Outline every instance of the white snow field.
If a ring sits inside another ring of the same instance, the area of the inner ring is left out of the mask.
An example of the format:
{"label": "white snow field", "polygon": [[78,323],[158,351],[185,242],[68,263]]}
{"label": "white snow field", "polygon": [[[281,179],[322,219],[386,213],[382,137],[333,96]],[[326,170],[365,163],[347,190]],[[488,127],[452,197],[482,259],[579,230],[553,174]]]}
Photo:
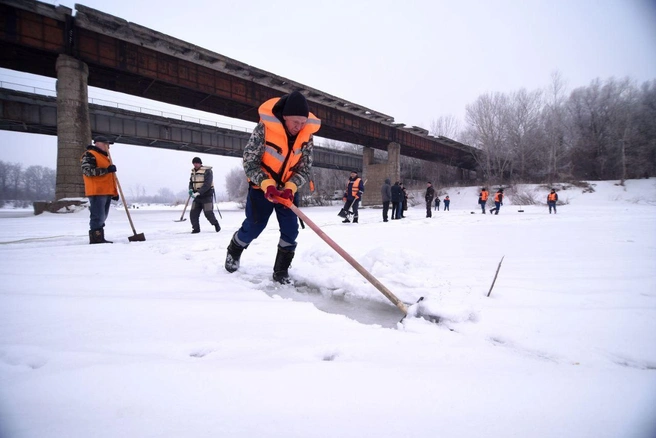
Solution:
{"label": "white snow field", "polygon": [[[276,217],[244,253],[240,270],[231,275],[223,269],[226,247],[245,216],[236,204],[220,204],[222,232],[216,233],[201,215],[201,233],[192,235],[189,221],[178,222],[183,207],[143,206],[130,210],[137,232],[145,234],[146,242],[127,242],[132,232],[123,209],[111,209],[105,235],[114,245],[88,245],[88,211],[33,216],[30,211],[2,209],[0,217],[0,436],[13,438],[218,437],[542,437],[656,437],[656,180],[593,182],[594,194],[575,187],[560,191],[559,213],[550,215],[545,205],[514,206],[509,195],[498,216],[482,215],[476,203],[480,187],[450,188],[451,212],[437,211],[427,220],[422,204],[410,208],[405,219],[383,223],[380,208],[361,209],[360,224],[343,224],[337,214],[341,206],[302,208],[305,213],[402,301],[411,304],[426,296],[422,310],[439,316],[439,324],[418,317],[401,320],[401,312],[309,228],[302,230],[290,273],[300,287],[277,286],[270,280],[279,235]],[[505,257],[490,297],[486,297],[501,258]],[[548,188],[527,187],[543,202]]]}

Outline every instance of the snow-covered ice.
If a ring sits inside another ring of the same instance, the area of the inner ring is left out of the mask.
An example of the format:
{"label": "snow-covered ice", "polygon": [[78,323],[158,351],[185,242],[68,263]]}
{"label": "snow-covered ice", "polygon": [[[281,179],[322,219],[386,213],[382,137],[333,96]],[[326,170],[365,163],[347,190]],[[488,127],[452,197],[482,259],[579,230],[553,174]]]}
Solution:
{"label": "snow-covered ice", "polygon": [[[410,305],[424,295],[420,310],[440,316],[439,324],[415,317],[400,321],[401,312],[309,228],[302,231],[290,274],[302,285],[298,290],[276,286],[270,278],[279,236],[274,216],[265,232],[244,252],[240,271],[230,275],[223,268],[226,246],[244,217],[237,204],[221,203],[222,231],[217,234],[202,216],[200,234],[191,235],[189,221],[178,222],[183,207],[145,206],[130,210],[137,232],[145,234],[146,242],[127,242],[132,231],[122,208],[111,210],[105,235],[114,245],[88,245],[88,211],[32,216],[29,211],[0,209],[0,437],[6,437],[478,437],[620,437],[653,438],[656,434],[656,179],[627,181],[624,188],[613,182],[594,182],[594,194],[573,187],[560,191],[558,215],[549,215],[546,205],[516,206],[508,198],[498,216],[482,215],[477,205],[478,187],[450,188],[451,212],[438,211],[428,220],[422,204],[409,209],[406,219],[382,223],[381,209],[361,209],[360,224],[343,224],[337,214],[341,206],[303,208],[308,216],[399,298]],[[505,256],[494,290],[486,297],[499,262]],[[542,200],[548,190],[530,187]]]}

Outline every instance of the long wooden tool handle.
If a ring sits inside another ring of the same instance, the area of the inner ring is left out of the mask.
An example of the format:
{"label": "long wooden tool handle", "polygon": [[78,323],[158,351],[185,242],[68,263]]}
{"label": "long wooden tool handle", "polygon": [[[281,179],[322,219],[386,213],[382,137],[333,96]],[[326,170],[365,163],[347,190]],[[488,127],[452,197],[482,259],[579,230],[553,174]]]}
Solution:
{"label": "long wooden tool handle", "polygon": [[115,177],[117,185],[124,207],[125,210],[130,224],[134,235],[138,234],[137,233],[132,221],[126,201],[119,181],[118,178],[115,172]]}
{"label": "long wooden tool handle", "polygon": [[182,213],[181,216],[180,220],[182,220],[186,211],[188,205],[191,198],[191,196],[190,194],[186,202]]}
{"label": "long wooden tool handle", "polygon": [[[116,176],[116,172],[114,172],[114,177],[116,181],[117,187],[127,215],[130,224],[134,235],[138,234],[137,233],[132,221],[124,195],[117,175]],[[113,164],[113,162],[110,154],[108,149],[107,153],[111,164]]]}
{"label": "long wooden tool handle", "polygon": [[370,273],[351,256],[327,235],[310,219],[297,207],[289,200],[285,198],[275,197],[278,202],[289,208],[306,223],[307,223],[314,232],[338,253],[343,258],[374,286],[389,300],[402,311],[405,317],[408,312],[406,305],[402,302],[387,288]]}

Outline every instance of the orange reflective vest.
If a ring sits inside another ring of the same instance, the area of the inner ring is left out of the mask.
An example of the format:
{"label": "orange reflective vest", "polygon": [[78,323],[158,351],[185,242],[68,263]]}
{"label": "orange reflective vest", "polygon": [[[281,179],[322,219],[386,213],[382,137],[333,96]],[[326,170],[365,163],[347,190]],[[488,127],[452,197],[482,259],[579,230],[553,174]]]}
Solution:
{"label": "orange reflective vest", "polygon": [[280,186],[284,185],[293,175],[293,170],[300,160],[302,155],[301,150],[304,145],[308,143],[312,135],[320,129],[321,122],[314,114],[310,113],[307,122],[298,134],[291,149],[289,147],[288,137],[284,125],[273,113],[273,108],[280,98],[272,98],[262,104],[259,108],[260,121],[264,124],[265,142],[265,150],[262,156],[261,165],[264,172]]}
{"label": "orange reflective vest", "polygon": [[494,196],[494,202],[502,202],[503,193],[497,192]]}
{"label": "orange reflective vest", "polygon": [[[99,176],[89,177],[83,174],[83,178],[85,186],[85,196],[107,195],[118,196],[116,185],[115,173],[109,173]],[[96,164],[98,168],[107,168],[111,163],[108,156],[105,155],[93,150],[87,150],[86,152],[91,153],[96,158]]]}
{"label": "orange reflective vest", "polygon": [[354,198],[358,198],[358,191],[360,190],[360,186],[361,178],[360,179],[359,177],[354,180],[352,185],[351,188],[351,196]]}
{"label": "orange reflective vest", "polygon": [[554,191],[554,193],[549,193],[548,197],[548,201],[552,202],[557,200],[557,195]]}
{"label": "orange reflective vest", "polygon": [[483,201],[487,201],[489,195],[487,190],[486,192],[485,189],[483,192],[482,190],[480,197],[482,202]]}

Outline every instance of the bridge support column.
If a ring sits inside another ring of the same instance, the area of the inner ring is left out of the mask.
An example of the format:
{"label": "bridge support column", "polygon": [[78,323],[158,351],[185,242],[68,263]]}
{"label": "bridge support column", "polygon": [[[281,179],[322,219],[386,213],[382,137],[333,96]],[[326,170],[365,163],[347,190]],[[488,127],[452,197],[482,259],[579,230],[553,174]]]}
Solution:
{"label": "bridge support column", "polygon": [[365,188],[366,189],[362,203],[364,206],[371,205],[382,205],[382,198],[380,189],[386,178],[390,179],[393,186],[395,181],[400,180],[400,154],[401,146],[397,143],[393,142],[388,145],[388,158],[386,162],[382,163],[374,164],[374,148],[364,147],[363,154],[363,172],[362,179],[367,181]]}
{"label": "bridge support column", "polygon": [[88,101],[88,68],[86,64],[70,56],[62,54],[58,56],[56,64],[57,80],[56,84],[57,100],[57,161],[55,199],[75,197],[84,197],[84,185],[80,165],[80,159],[86,148],[91,142],[91,134]]}

